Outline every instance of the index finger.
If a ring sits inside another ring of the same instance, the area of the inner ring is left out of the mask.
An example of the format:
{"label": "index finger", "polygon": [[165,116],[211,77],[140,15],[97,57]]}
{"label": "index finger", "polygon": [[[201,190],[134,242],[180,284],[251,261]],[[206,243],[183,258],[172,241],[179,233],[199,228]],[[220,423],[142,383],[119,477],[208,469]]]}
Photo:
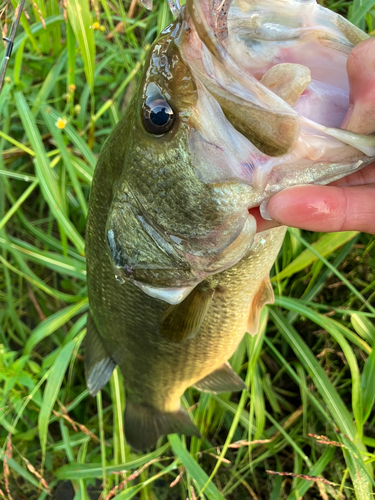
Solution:
{"label": "index finger", "polygon": [[280,223],[293,227],[297,227],[312,231],[327,232],[355,230],[375,234],[375,183],[364,186],[347,187],[327,186],[308,186],[294,187],[279,193],[270,200],[267,206],[267,210],[271,218]]}

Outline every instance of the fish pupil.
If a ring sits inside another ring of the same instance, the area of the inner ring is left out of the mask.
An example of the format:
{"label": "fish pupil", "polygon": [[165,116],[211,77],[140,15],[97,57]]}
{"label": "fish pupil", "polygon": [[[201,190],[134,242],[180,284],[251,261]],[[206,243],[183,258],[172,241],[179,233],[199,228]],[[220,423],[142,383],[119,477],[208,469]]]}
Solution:
{"label": "fish pupil", "polygon": [[169,113],[168,112],[167,108],[160,106],[158,106],[151,111],[150,115],[150,119],[154,125],[159,126],[163,126],[167,124],[171,117]]}

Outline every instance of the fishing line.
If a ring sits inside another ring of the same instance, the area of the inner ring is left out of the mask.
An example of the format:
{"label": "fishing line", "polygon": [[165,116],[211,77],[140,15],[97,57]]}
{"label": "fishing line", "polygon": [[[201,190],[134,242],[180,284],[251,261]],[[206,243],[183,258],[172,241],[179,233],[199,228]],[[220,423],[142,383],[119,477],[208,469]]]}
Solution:
{"label": "fishing line", "polygon": [[3,41],[7,43],[5,51],[5,57],[2,66],[0,74],[0,92],[1,92],[3,85],[7,68],[11,55],[13,47],[15,37],[16,33],[20,20],[21,15],[23,11],[25,0],[20,0],[16,8],[16,15],[12,23],[10,31],[9,37],[2,37]]}

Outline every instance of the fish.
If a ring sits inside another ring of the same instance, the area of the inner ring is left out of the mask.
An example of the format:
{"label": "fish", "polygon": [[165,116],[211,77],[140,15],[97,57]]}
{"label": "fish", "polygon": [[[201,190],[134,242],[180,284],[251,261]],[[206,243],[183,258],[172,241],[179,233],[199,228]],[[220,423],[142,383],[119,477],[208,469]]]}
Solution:
{"label": "fish", "polygon": [[94,174],[86,232],[87,277],[90,310],[85,341],[85,372],[88,390],[93,397],[108,382],[116,365],[122,372],[126,389],[125,430],[127,442],[136,450],[150,449],[160,437],[174,432],[199,437],[199,431],[181,405],[180,398],[188,387],[211,393],[246,390],[246,384],[227,362],[246,333],[256,335],[262,306],[274,300],[269,274],[283,241],[286,227],[278,227],[257,233],[256,219],[249,211],[257,206],[267,218],[266,203],[277,191],[301,184],[326,184],[368,165],[375,157],[375,136],[357,134],[339,128],[349,106],[349,88],[345,65],[349,52],[368,36],[340,16],[318,5],[314,0],[187,0],[185,8],[172,1],[177,18],[158,36],[148,54],[138,87],[125,113],[102,148]]}

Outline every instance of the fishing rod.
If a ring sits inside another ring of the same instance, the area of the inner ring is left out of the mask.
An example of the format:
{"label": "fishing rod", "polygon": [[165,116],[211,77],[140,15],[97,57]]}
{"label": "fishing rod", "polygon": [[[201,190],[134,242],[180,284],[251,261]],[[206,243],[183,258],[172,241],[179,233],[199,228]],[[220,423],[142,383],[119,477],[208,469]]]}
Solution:
{"label": "fishing rod", "polygon": [[20,20],[21,15],[23,11],[25,0],[21,0],[17,6],[16,11],[16,15],[11,26],[9,37],[3,37],[2,39],[7,43],[5,53],[5,57],[2,66],[0,74],[0,92],[1,92],[3,85],[7,68],[12,51],[15,37],[16,33]]}

